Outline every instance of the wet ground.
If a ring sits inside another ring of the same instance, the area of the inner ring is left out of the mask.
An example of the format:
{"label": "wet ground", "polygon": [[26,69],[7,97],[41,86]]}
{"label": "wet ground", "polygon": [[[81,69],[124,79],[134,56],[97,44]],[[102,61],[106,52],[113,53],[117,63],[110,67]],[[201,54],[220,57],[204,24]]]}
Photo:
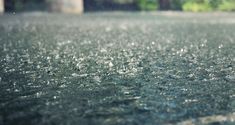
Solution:
{"label": "wet ground", "polygon": [[86,14],[81,16],[38,13],[30,13],[0,16],[0,125],[72,125],[76,124],[85,125],[133,125],[206,124],[216,124],[231,125],[235,123],[235,14],[227,13],[194,14],[190,13],[117,13],[102,13]]}

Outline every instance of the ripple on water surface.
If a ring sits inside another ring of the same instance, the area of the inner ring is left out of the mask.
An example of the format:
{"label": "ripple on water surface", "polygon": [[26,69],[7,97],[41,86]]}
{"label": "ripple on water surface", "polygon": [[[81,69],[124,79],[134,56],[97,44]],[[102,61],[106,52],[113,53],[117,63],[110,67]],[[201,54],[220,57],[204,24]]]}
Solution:
{"label": "ripple on water surface", "polygon": [[[6,19],[15,17],[8,17],[0,22],[0,54],[0,123],[9,124],[74,124],[78,123],[87,124],[151,124],[174,124],[187,119],[231,113],[235,112],[235,72],[234,68],[235,61],[234,42],[235,38],[234,25],[230,23],[222,22],[211,24],[211,19],[201,23],[202,16],[198,20],[163,17],[153,17],[149,15],[143,15],[144,19],[140,19],[141,15],[125,15],[120,19],[108,15],[108,21],[97,16],[91,15],[69,18],[65,24],[63,17],[54,16],[59,20],[52,20],[53,16],[42,15],[38,17],[25,16],[15,20]],[[95,23],[90,21],[95,19]]]}

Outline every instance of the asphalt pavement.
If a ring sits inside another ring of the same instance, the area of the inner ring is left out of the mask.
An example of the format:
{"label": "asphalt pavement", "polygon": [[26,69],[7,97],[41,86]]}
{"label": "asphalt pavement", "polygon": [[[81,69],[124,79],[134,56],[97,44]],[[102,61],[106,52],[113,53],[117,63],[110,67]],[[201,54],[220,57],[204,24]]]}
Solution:
{"label": "asphalt pavement", "polygon": [[0,125],[108,125],[182,125],[212,124],[231,125],[235,123],[235,13],[195,13],[161,12],[157,13],[119,12],[87,13],[83,15],[71,15],[40,13],[7,14],[0,16]]}

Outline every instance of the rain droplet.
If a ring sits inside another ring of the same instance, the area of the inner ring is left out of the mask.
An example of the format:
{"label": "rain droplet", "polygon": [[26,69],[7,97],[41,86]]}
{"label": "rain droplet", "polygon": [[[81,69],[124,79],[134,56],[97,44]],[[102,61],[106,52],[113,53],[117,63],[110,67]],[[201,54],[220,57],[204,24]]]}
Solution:
{"label": "rain droplet", "polygon": [[74,77],[85,77],[89,75],[87,74],[82,74],[72,73],[74,74],[70,74]]}
{"label": "rain droplet", "polygon": [[59,55],[58,53],[55,57],[55,59],[59,59]]}
{"label": "rain droplet", "polygon": [[235,82],[235,75],[227,75],[225,78],[225,80],[232,82]]}
{"label": "rain droplet", "polygon": [[220,44],[218,47],[219,49],[223,47],[223,44]]}
{"label": "rain droplet", "polygon": [[109,62],[109,66],[110,68],[114,66],[112,62]]}
{"label": "rain droplet", "polygon": [[15,89],[14,92],[19,92],[20,90],[19,89]]}
{"label": "rain droplet", "polygon": [[42,92],[37,92],[36,95],[37,99],[38,98],[42,95]]}
{"label": "rain droplet", "polygon": [[99,51],[102,53],[108,52],[107,51],[107,50],[103,48]]}
{"label": "rain droplet", "polygon": [[94,76],[94,78],[93,79],[97,82],[101,82],[101,78],[98,76]]}
{"label": "rain droplet", "polygon": [[183,102],[186,103],[197,102],[199,100],[195,99],[187,99]]}

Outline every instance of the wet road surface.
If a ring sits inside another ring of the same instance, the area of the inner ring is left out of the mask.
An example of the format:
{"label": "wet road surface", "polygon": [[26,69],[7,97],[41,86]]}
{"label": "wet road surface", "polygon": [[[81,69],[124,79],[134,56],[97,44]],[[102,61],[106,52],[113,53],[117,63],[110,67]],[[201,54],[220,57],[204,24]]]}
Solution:
{"label": "wet road surface", "polygon": [[71,125],[75,124],[86,125],[140,125],[211,124],[219,124],[228,125],[235,124],[235,76],[235,14],[219,13],[206,14],[178,13],[117,13],[89,13],[81,16],[38,13],[25,13],[17,15],[6,15],[0,16],[0,125]]}

